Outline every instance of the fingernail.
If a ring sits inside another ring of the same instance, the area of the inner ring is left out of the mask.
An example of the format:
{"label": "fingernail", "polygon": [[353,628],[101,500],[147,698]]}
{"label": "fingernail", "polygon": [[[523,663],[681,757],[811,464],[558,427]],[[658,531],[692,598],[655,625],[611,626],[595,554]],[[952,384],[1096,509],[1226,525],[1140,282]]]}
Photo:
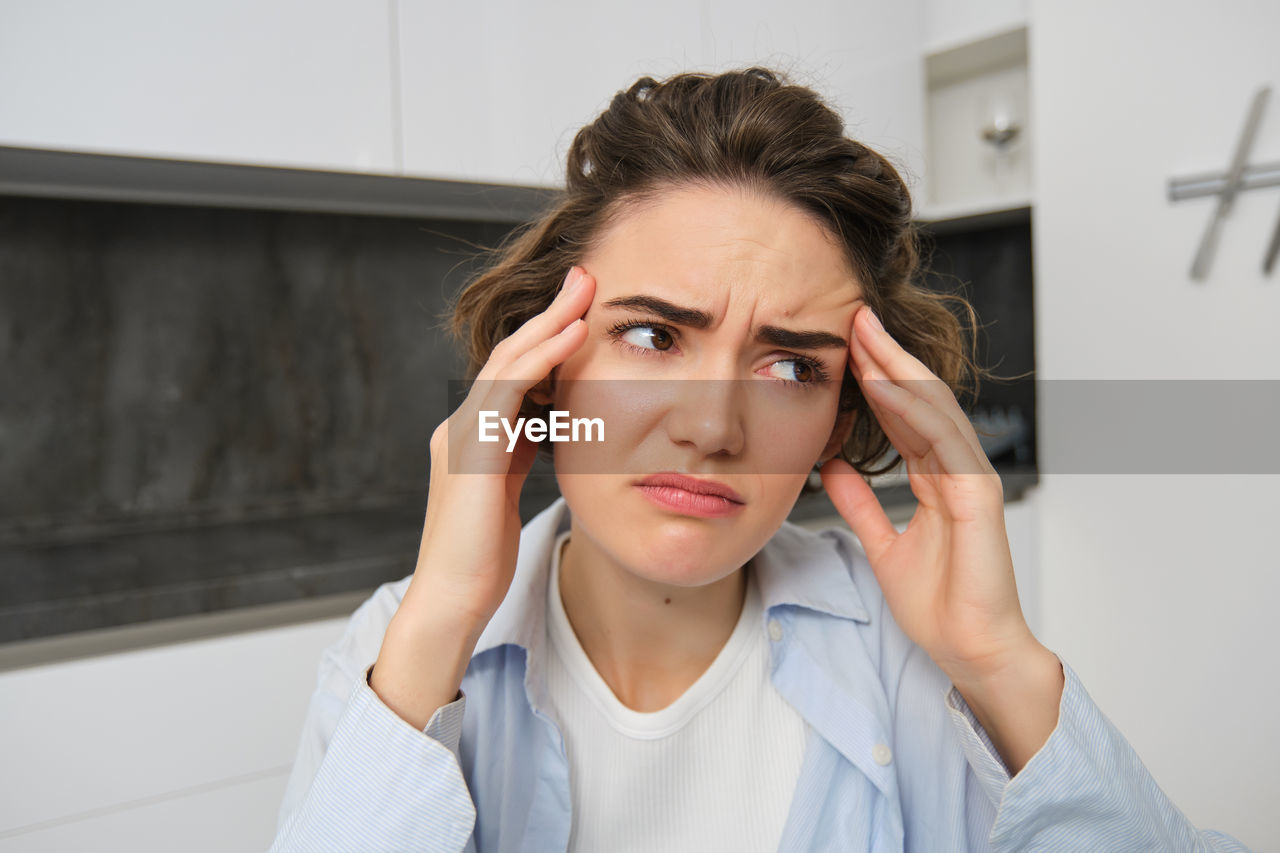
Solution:
{"label": "fingernail", "polygon": [[575,267],[570,273],[564,289],[565,293],[570,295],[577,292],[582,287],[583,272],[581,268]]}
{"label": "fingernail", "polygon": [[868,308],[869,320],[873,327],[880,332],[884,332],[884,328],[876,315],[872,309]]}

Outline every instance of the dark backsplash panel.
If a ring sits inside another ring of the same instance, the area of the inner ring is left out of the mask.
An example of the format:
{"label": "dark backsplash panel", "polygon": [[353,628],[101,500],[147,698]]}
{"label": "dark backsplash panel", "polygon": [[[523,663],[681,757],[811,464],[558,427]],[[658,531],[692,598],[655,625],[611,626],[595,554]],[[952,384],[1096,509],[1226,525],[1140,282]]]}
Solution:
{"label": "dark backsplash panel", "polygon": [[973,422],[992,435],[980,435],[984,449],[1000,471],[1034,471],[1036,464],[1033,268],[1031,220],[1029,214],[1010,223],[927,234],[932,253],[926,285],[940,291],[962,295],[974,306],[979,322],[976,359],[995,373],[997,378],[980,382],[977,400],[970,413]]}
{"label": "dark backsplash panel", "polygon": [[[482,261],[477,247],[496,245],[512,225],[317,214],[0,197],[0,483],[0,643],[365,589],[412,572],[426,500],[429,435],[451,410],[446,383],[462,375],[462,365],[439,319],[451,297]],[[987,357],[1005,375],[1032,369],[1030,225],[935,236],[936,285],[950,290],[960,278],[986,324]],[[1010,495],[1034,481],[1034,430],[992,440]],[[1030,381],[1020,386],[984,385],[977,414],[1017,409],[1034,416]],[[540,462],[522,495],[521,514],[527,520],[558,494],[548,466]],[[835,514],[824,494],[802,497],[792,519]],[[911,499],[907,486],[877,489],[886,505]]]}
{"label": "dark backsplash panel", "polygon": [[511,225],[297,213],[0,197],[0,478],[0,642],[372,586],[411,572],[426,494],[429,433],[448,414],[447,381],[461,376],[461,364],[438,316],[479,260],[476,246],[497,244]]}
{"label": "dark backsplash panel", "polygon": [[0,380],[2,447],[0,454],[0,520],[26,516],[83,516],[237,506],[249,501],[302,494],[345,495],[421,490],[425,471],[427,427],[446,401],[422,382],[459,376],[453,345],[438,327],[438,316],[466,273],[458,263],[475,252],[462,241],[493,243],[504,231],[492,226],[362,217],[8,198],[0,201],[0,352],[7,368]]}

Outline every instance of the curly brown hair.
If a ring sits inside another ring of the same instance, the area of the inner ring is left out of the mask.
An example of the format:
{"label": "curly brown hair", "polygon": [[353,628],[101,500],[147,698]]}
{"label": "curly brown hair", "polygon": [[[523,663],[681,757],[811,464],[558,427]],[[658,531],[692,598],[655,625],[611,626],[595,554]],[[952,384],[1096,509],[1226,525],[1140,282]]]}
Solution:
{"label": "curly brown hair", "polygon": [[[482,368],[496,344],[550,304],[569,269],[581,261],[604,228],[627,208],[677,186],[710,183],[758,188],[809,213],[838,239],[862,288],[862,296],[897,342],[943,380],[962,402],[975,398],[980,377],[990,375],[969,356],[976,341],[976,315],[963,297],[922,288],[921,243],[907,186],[886,158],[845,135],[843,120],[813,89],[789,83],[780,72],[754,67],[717,74],[681,73],[661,81],[645,76],[615,95],[605,112],[575,134],[568,156],[565,194],[543,215],[516,232],[497,248],[492,264],[460,291],[448,317],[450,329],[465,348],[470,379]],[[898,463],[896,458],[872,469],[892,446],[847,370],[840,394],[840,412],[854,412],[852,429],[839,455],[865,476],[883,473]],[[526,399],[526,414],[545,417],[545,408]],[[968,320],[965,327],[946,304],[954,303]]]}

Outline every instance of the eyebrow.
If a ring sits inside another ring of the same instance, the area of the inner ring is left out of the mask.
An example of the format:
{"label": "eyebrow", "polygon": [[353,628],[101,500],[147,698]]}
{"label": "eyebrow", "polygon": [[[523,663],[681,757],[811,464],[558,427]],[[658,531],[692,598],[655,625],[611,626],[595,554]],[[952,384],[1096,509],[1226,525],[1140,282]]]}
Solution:
{"label": "eyebrow", "polygon": [[[604,308],[626,308],[646,310],[672,323],[696,329],[705,329],[711,325],[713,318],[708,312],[676,305],[660,298],[644,295],[636,295],[611,299],[601,304]],[[848,341],[837,335],[822,330],[792,330],[770,325],[757,326],[755,335],[757,340],[782,347],[804,349],[848,348]]]}

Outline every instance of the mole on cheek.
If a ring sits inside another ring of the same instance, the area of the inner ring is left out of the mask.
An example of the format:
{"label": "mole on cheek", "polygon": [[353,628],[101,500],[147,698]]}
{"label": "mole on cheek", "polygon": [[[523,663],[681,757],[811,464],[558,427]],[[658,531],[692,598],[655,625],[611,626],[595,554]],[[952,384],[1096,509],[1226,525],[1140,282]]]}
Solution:
{"label": "mole on cheek", "polygon": [[664,602],[665,604],[669,604],[671,603],[671,599],[670,598],[666,598]]}

